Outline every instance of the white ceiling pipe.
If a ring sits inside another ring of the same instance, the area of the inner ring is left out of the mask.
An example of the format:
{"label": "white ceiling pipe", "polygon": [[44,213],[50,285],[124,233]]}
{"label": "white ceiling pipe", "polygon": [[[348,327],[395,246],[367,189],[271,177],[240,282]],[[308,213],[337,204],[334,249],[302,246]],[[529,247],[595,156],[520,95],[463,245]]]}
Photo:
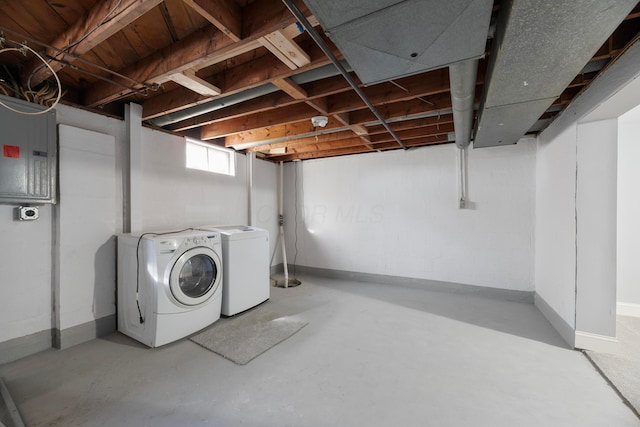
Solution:
{"label": "white ceiling pipe", "polygon": [[479,60],[469,60],[455,63],[449,66],[449,70],[455,137],[455,144],[460,148],[465,148],[470,144],[473,121],[473,112],[475,92],[477,77],[477,71]]}

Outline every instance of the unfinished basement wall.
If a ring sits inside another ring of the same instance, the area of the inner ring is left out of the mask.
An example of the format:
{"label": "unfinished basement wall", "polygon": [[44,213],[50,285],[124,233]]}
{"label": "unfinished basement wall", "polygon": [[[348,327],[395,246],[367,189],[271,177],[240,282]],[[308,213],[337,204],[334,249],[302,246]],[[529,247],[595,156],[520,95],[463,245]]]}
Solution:
{"label": "unfinished basement wall", "polygon": [[255,159],[253,163],[253,181],[251,215],[252,213],[251,225],[267,230],[269,234],[269,254],[271,261],[271,266],[277,266],[282,263],[282,254],[276,247],[279,233],[278,210],[278,165],[264,160]]}
{"label": "unfinished basement wall", "polygon": [[[542,299],[542,311],[547,305],[551,312],[545,313],[559,331],[564,331],[563,336],[569,341],[573,341],[573,331],[575,327],[576,259],[576,244],[575,240],[576,226],[576,152],[577,130],[575,125],[570,127],[553,139],[544,139],[544,132],[537,143],[536,179],[535,272],[535,289],[537,297]],[[554,312],[557,319],[552,318]]]}
{"label": "unfinished basement wall", "polygon": [[177,230],[200,225],[212,224],[245,224],[248,219],[246,162],[243,155],[236,156],[236,176],[224,175],[186,168],[186,149],[184,138],[153,130],[143,128],[141,136],[142,151],[141,180],[140,186],[142,198],[140,205],[143,231]]}
{"label": "unfinished basement wall", "polygon": [[640,244],[640,221],[640,200],[638,188],[640,181],[640,105],[622,116],[618,120],[618,228],[617,291],[618,313],[622,314],[640,316]]}
{"label": "unfinished basement wall", "polygon": [[576,339],[581,338],[583,334],[607,337],[616,337],[616,283],[617,175],[617,119],[610,119],[577,124],[577,191],[576,201],[577,223],[576,242],[577,246]]}
{"label": "unfinished basement wall", "polygon": [[549,133],[542,133],[538,139],[536,170],[536,228],[535,276],[536,304],[570,345],[582,348],[591,348],[603,340],[608,343],[615,335],[616,263],[616,222],[617,210],[616,193],[617,171],[617,118],[570,124],[562,132],[548,138]]}
{"label": "unfinished basement wall", "polygon": [[[60,200],[58,205],[40,205],[40,215],[38,221],[24,222],[15,221],[13,214],[16,204],[0,205],[0,245],[3,255],[0,261],[0,339],[0,364],[52,347],[52,330],[56,329],[57,321],[52,308],[58,295],[54,294],[54,252],[60,247],[54,236],[56,228],[56,211],[64,201]],[[124,125],[121,121],[63,105],[56,106],[58,124],[64,124],[110,135],[115,138],[116,164],[115,174],[121,178],[121,155],[125,140]],[[113,202],[114,210],[121,209],[122,187],[117,185]],[[120,213],[116,219],[114,233],[121,230],[122,222]],[[84,242],[76,242],[81,246]],[[92,307],[86,309],[91,312]]]}
{"label": "unfinished basement wall", "polygon": [[454,144],[289,163],[285,167],[285,220],[289,263],[316,268],[430,280],[520,291],[533,291],[535,164],[535,141],[524,139],[514,146],[468,150],[468,209],[459,209],[457,150]]}

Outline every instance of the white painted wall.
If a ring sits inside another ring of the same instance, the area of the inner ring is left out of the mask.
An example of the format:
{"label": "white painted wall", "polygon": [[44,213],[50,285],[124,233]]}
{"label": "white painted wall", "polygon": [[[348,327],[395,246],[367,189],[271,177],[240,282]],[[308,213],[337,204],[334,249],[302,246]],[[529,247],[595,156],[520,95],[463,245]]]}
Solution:
{"label": "white painted wall", "polygon": [[[468,157],[469,197],[473,209],[458,209],[456,150],[454,144],[417,149],[349,156],[287,164],[285,178],[287,251],[290,262],[294,262],[296,245],[298,249],[296,264],[312,267],[435,280],[516,290],[533,291],[535,141],[524,140],[514,146],[470,150]],[[295,216],[296,182],[298,216]],[[296,243],[295,218],[298,222]]]}
{"label": "white painted wall", "polygon": [[253,226],[265,229],[269,232],[270,250],[270,257],[275,254],[272,261],[272,265],[277,265],[282,263],[282,258],[281,251],[275,251],[275,246],[278,239],[279,228],[277,210],[278,212],[278,198],[277,194],[278,176],[278,165],[262,160],[256,159],[253,163],[254,167],[253,182]]}
{"label": "white painted wall", "polygon": [[236,176],[229,176],[185,168],[185,142],[183,138],[158,131],[142,128],[142,181],[141,186],[143,231],[154,231],[171,230],[207,224],[246,224],[248,220],[246,163],[243,155],[236,155]]}
{"label": "white painted wall", "polygon": [[121,218],[121,204],[116,203],[116,189],[119,183],[116,179],[115,138],[110,135],[84,130],[62,124],[59,128],[59,203],[56,207],[56,228],[57,243],[55,251],[57,255],[55,286],[57,318],[56,328],[62,330],[115,314],[115,234],[117,218]]}
{"label": "white painted wall", "polygon": [[0,258],[0,326],[0,342],[50,329],[52,325],[52,290],[51,286],[52,262],[51,246],[52,238],[52,205],[45,205],[40,207],[38,220],[25,222],[14,221],[14,213],[15,205],[0,205],[0,250],[2,254]]}
{"label": "white painted wall", "polygon": [[640,306],[640,192],[638,188],[640,184],[640,105],[633,109],[619,118],[618,139],[618,227],[617,234],[618,238],[617,291],[617,302]]}
{"label": "white painted wall", "polygon": [[576,223],[575,201],[576,193],[576,153],[577,127],[573,125],[551,140],[547,140],[544,133],[538,138],[536,167],[535,282],[536,293],[571,327],[575,327],[575,300],[576,284],[575,280],[576,262],[576,245],[575,241]]}
{"label": "white painted wall", "polygon": [[615,337],[616,313],[616,261],[617,199],[616,195],[617,179],[617,118],[594,122],[577,124],[577,194],[576,201],[577,223],[577,282],[576,305],[576,330],[604,336]]}
{"label": "white painted wall", "polygon": [[[13,220],[13,211],[16,205],[0,205],[0,248],[3,254],[0,260],[0,322],[0,342],[29,335],[50,329],[55,326],[52,308],[53,304],[52,261],[53,207],[49,205],[40,206],[40,219],[32,222],[19,222]],[[122,121],[98,115],[59,104],[56,108],[57,114],[57,122],[113,135],[116,141],[116,175],[121,173],[120,154],[124,140],[124,130]],[[121,198],[122,187],[117,187],[116,198],[113,202],[116,206]],[[116,232],[121,226],[121,215],[116,220]]]}

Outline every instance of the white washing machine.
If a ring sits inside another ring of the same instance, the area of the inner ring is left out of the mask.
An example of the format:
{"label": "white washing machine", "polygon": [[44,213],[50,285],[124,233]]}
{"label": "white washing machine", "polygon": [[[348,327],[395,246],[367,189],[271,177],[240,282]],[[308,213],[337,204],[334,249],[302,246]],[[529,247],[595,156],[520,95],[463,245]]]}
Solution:
{"label": "white washing machine", "polygon": [[231,316],[249,309],[269,299],[270,295],[269,239],[268,231],[256,227],[240,225],[231,225],[227,226],[205,226],[197,228],[214,230],[220,232],[222,242],[223,264],[225,271],[223,282],[222,308],[221,313],[226,316]]}
{"label": "white washing machine", "polygon": [[221,253],[221,238],[219,233],[214,231],[188,230],[179,232],[159,233],[127,234],[118,236],[117,317],[119,331],[151,347],[158,347],[185,337],[210,325],[220,318],[221,311],[223,267]]}

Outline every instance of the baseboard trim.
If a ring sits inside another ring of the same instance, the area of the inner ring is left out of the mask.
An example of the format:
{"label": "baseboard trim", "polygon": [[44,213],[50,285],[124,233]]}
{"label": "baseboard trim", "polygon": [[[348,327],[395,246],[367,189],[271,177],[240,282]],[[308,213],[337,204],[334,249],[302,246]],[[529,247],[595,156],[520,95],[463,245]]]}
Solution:
{"label": "baseboard trim", "polygon": [[575,348],[584,350],[588,350],[613,354],[618,354],[619,343],[617,338],[579,331],[575,331]]}
{"label": "baseboard trim", "polygon": [[[461,294],[508,301],[533,304],[534,300],[534,292],[503,289],[478,286],[425,279],[357,272],[338,270],[296,265],[295,268],[296,273],[306,274],[333,279],[375,283],[416,288],[439,292],[443,292]],[[288,265],[290,275],[294,269],[294,265]]]}
{"label": "baseboard trim", "polygon": [[567,343],[571,348],[575,348],[575,329],[563,319],[540,295],[535,292],[534,303],[536,307],[551,324],[559,334]]}
{"label": "baseboard trim", "polygon": [[617,314],[618,315],[633,317],[640,317],[640,304],[624,303],[618,302],[616,306]]}
{"label": "baseboard trim", "polygon": [[86,323],[62,330],[54,329],[54,337],[53,344],[55,348],[61,349],[65,349],[108,334],[116,331],[116,314],[112,314]]}
{"label": "baseboard trim", "polygon": [[48,329],[33,334],[8,340],[0,343],[0,365],[14,361],[48,349],[52,347],[52,331]]}

